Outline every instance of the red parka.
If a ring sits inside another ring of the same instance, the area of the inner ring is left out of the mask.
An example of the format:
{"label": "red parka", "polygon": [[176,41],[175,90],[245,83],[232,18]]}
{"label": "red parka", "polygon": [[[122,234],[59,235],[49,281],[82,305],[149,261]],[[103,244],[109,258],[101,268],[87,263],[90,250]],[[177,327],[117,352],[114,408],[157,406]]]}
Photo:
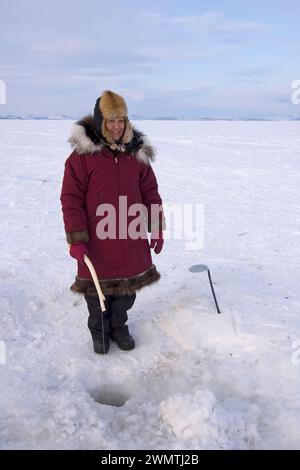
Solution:
{"label": "red parka", "polygon": [[[91,117],[87,117],[75,124],[72,134],[69,140],[74,150],[66,161],[61,194],[61,200],[65,229],[68,243],[82,241],[87,244],[89,255],[97,273],[104,294],[112,294],[119,295],[130,294],[141,288],[158,280],[160,276],[152,261],[149,244],[146,231],[164,229],[164,219],[162,211],[162,201],[158,191],[157,181],[150,163],[154,158],[154,151],[147,141],[146,137],[134,129],[134,137],[141,142],[137,151],[124,152],[114,155],[109,148],[101,143],[95,143],[92,138],[93,134],[92,121]],[[127,209],[134,203],[141,203],[146,206],[148,215],[148,227],[142,227],[143,236],[134,239],[119,232],[119,221],[121,216],[127,220],[127,227],[136,216],[128,216]],[[113,238],[100,239],[96,233],[97,224],[108,214],[100,210],[102,204],[110,204],[114,207],[116,216],[116,232]],[[85,263],[78,263],[78,274],[74,283],[71,287],[73,291],[84,293],[95,293],[93,282],[89,271]],[[159,205],[161,209],[158,218],[151,220],[151,204]],[[127,196],[126,202],[120,206],[120,196]]]}

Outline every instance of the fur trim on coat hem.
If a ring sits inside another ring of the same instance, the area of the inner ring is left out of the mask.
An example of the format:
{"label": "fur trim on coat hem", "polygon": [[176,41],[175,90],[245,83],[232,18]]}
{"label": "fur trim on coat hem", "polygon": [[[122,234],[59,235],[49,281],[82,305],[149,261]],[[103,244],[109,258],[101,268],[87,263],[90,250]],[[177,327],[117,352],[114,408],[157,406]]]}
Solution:
{"label": "fur trim on coat hem", "polygon": [[[141,274],[127,278],[119,279],[99,280],[102,291],[104,295],[115,295],[119,296],[126,295],[130,295],[144,287],[158,281],[161,277],[159,272],[156,269],[155,265],[152,265],[148,270]],[[73,293],[84,294],[91,296],[97,295],[97,292],[94,283],[91,279],[83,279],[76,276],[75,283],[69,288]]]}

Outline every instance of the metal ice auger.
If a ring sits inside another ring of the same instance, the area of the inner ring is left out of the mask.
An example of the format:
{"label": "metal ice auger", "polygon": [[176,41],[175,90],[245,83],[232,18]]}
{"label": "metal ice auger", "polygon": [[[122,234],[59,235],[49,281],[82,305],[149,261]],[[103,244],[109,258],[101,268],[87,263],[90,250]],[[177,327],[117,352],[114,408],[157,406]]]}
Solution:
{"label": "metal ice auger", "polygon": [[194,265],[189,268],[189,271],[195,273],[207,271],[210,285],[214,300],[215,304],[218,314],[222,313],[221,312],[219,308],[212,282],[211,278],[210,271],[207,265],[199,264],[198,265]]}

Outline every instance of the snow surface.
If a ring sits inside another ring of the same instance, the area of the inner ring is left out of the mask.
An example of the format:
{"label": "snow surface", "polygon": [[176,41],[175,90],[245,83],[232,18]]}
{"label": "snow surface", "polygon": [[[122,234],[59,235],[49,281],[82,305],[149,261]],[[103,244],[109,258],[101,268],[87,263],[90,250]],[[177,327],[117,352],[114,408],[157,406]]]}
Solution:
{"label": "snow surface", "polygon": [[[161,254],[152,256],[163,277],[158,285],[141,290],[129,315],[130,329],[136,340],[136,349],[129,352],[120,351],[114,343],[107,356],[93,354],[87,324],[87,308],[83,299],[69,292],[75,273],[75,261],[67,254],[59,199],[64,162],[71,150],[66,142],[72,123],[68,121],[0,121],[1,206],[1,248],[0,381],[0,448],[7,449],[300,449],[300,302],[298,297],[300,276],[300,122],[166,122],[152,121],[136,122],[137,127],[145,132],[159,151],[154,168],[165,203],[201,203],[205,210],[205,236],[203,250],[186,251],[183,240],[168,240]],[[222,314],[216,313],[206,273],[190,273],[187,268],[198,263],[207,264],[210,268]]]}

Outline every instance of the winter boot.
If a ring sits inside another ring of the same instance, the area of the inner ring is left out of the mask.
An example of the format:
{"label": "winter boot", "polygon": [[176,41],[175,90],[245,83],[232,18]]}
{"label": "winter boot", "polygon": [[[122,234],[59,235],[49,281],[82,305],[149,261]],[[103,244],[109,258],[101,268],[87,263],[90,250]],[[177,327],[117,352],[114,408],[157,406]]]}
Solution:
{"label": "winter boot", "polygon": [[134,349],[135,343],[129,332],[128,327],[125,323],[126,323],[128,319],[127,312],[133,305],[136,297],[135,293],[131,295],[117,296],[112,296],[110,302],[110,323],[111,329],[110,334],[110,338],[117,343],[118,347],[123,350],[129,350]]}
{"label": "winter boot", "polygon": [[123,326],[124,327],[114,329],[110,334],[110,338],[117,343],[118,347],[122,350],[130,350],[135,348],[135,342],[129,332],[128,327],[127,325]]}
{"label": "winter boot", "polygon": [[104,354],[108,353],[110,344],[109,341],[109,337],[105,336],[104,339],[104,341],[102,340],[97,339],[93,340],[93,348],[95,353],[98,354]]}
{"label": "winter boot", "polygon": [[93,342],[93,349],[96,354],[106,354],[109,350],[109,337],[111,330],[110,326],[109,313],[109,305],[105,302],[106,311],[102,313],[98,297],[90,296],[85,295],[89,313],[88,323],[88,327],[91,333],[92,338]]}

